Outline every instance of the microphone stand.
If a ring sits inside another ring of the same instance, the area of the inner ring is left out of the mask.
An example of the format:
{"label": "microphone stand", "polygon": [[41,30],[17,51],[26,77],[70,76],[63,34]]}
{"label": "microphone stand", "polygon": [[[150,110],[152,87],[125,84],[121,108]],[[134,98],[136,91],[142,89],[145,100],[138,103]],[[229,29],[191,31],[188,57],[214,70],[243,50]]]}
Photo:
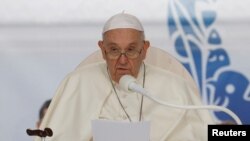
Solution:
{"label": "microphone stand", "polygon": [[142,87],[140,85],[136,84],[136,82],[135,78],[129,75],[125,75],[121,77],[119,81],[119,85],[122,86],[120,87],[127,91],[132,91],[137,92],[156,102],[165,106],[172,107],[172,108],[187,109],[187,110],[192,109],[204,109],[213,110],[222,111],[226,113],[232,117],[238,125],[242,125],[242,123],[239,117],[234,113],[230,110],[224,107],[215,105],[206,105],[202,106],[190,105],[178,105],[167,103],[161,100],[157,99],[151,95]]}
{"label": "microphone stand", "polygon": [[145,90],[141,87],[137,87],[139,86],[135,83],[130,83],[129,86],[130,89],[139,93],[160,104],[170,107],[182,109],[188,109],[186,110],[193,109],[204,109],[213,110],[222,111],[226,113],[232,117],[238,125],[242,125],[242,123],[240,119],[235,113],[228,109],[227,108],[215,105],[205,105],[201,106],[187,105],[181,106],[183,105],[178,105],[167,103],[161,100],[155,98],[151,95]]}

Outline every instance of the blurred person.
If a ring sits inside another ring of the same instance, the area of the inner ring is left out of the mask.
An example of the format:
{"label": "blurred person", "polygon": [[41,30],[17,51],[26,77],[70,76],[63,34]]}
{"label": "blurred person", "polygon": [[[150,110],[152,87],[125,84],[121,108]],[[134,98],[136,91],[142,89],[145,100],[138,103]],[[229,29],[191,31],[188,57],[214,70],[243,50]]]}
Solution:
{"label": "blurred person", "polygon": [[43,119],[45,114],[46,114],[48,108],[51,102],[51,99],[49,99],[45,101],[41,107],[39,111],[39,118],[37,122],[36,123],[36,127],[39,128],[41,123]]}
{"label": "blurred person", "polygon": [[[77,69],[66,76],[59,86],[48,111],[41,125],[42,128],[49,127],[54,131],[54,136],[45,139],[48,141],[89,141],[93,140],[93,136],[91,128],[91,121],[95,119],[102,119],[131,122],[150,121],[151,130],[150,131],[150,141],[196,141],[203,141],[207,140],[207,125],[215,123],[208,110],[185,110],[166,107],[159,104],[135,92],[128,92],[121,89],[119,85],[120,78],[124,75],[130,75],[136,78],[137,83],[150,92],[156,97],[167,102],[178,105],[202,105],[200,97],[196,95],[190,85],[183,78],[165,70],[156,67],[143,62],[146,56],[147,50],[150,46],[150,42],[145,38],[143,26],[136,16],[125,13],[120,13],[111,17],[104,25],[102,33],[102,39],[98,43],[102,53],[105,62],[100,62],[87,65]],[[42,138],[36,138],[36,141],[40,141]]]}

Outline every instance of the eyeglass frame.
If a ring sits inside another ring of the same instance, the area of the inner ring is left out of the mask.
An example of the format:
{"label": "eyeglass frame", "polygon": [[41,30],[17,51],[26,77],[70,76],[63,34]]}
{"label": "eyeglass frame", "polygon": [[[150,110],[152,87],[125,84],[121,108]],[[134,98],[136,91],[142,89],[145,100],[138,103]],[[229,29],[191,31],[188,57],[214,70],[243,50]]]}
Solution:
{"label": "eyeglass frame", "polygon": [[114,60],[118,59],[123,55],[125,55],[127,58],[132,59],[136,59],[141,53],[143,49],[142,47],[140,50],[133,50],[137,52],[134,53],[137,53],[136,57],[132,57],[132,58],[127,55],[128,51],[129,50],[125,51],[122,51],[120,48],[119,51],[119,56],[118,54],[115,58],[113,55],[113,58],[109,56],[109,55],[111,51],[109,52],[105,51],[107,50],[104,51],[108,58],[112,60]]}

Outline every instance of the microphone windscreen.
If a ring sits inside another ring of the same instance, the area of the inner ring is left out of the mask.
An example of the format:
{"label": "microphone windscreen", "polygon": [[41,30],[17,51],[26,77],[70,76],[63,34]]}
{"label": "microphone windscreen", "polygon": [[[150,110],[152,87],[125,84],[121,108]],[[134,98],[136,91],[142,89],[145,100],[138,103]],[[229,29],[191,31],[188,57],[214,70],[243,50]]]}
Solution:
{"label": "microphone windscreen", "polygon": [[36,130],[27,129],[26,131],[29,136],[34,136],[45,137],[46,135],[44,132],[44,131],[38,129]]}
{"label": "microphone windscreen", "polygon": [[31,136],[33,135],[33,133],[31,129],[26,129],[26,133]]}
{"label": "microphone windscreen", "polygon": [[129,75],[124,75],[120,78],[119,82],[119,86],[124,90],[130,92],[131,91],[129,87],[129,86],[131,83],[135,83],[136,81],[136,80],[133,76]]}
{"label": "microphone windscreen", "polygon": [[50,137],[53,136],[53,131],[49,128],[45,128],[44,131],[47,135],[48,136]]}

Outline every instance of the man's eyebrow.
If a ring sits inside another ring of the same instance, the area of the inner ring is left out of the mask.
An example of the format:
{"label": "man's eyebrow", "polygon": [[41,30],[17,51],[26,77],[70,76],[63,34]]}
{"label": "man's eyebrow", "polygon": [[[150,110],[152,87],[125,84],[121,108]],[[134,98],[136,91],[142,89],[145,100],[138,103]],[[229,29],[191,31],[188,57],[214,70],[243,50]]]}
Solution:
{"label": "man's eyebrow", "polygon": [[[105,45],[107,46],[115,46],[119,47],[119,45],[118,44],[113,42],[110,42]],[[129,42],[128,46],[137,46],[139,43],[135,41],[130,43]]]}

